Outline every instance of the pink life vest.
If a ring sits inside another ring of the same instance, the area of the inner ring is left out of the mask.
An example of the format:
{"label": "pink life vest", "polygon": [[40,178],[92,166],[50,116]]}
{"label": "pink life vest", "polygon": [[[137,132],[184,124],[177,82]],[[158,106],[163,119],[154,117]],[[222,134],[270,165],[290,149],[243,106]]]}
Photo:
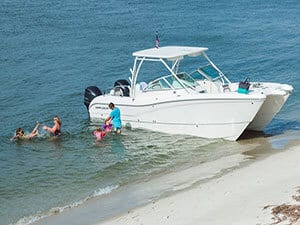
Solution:
{"label": "pink life vest", "polygon": [[103,131],[94,131],[93,134],[97,139],[102,140],[106,133]]}

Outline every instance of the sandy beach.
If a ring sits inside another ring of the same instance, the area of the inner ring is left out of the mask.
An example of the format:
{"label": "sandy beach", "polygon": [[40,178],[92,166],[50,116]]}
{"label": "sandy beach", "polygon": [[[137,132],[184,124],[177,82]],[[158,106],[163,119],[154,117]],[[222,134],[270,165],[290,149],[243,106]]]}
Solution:
{"label": "sandy beach", "polygon": [[240,168],[230,171],[221,176],[200,184],[194,185],[190,188],[177,192],[174,194],[149,203],[141,207],[133,209],[120,215],[97,224],[100,225],[158,225],[162,224],[179,225],[211,224],[216,225],[242,225],[291,224],[300,224],[298,220],[300,213],[300,145],[290,147],[277,153],[263,159],[245,165]]}

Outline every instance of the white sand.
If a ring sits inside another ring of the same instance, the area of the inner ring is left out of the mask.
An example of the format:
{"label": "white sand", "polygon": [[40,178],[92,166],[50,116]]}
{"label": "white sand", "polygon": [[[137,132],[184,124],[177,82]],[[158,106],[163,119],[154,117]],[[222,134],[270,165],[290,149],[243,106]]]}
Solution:
{"label": "white sand", "polygon": [[234,170],[224,175],[175,194],[131,211],[119,216],[100,223],[97,225],[193,225],[201,224],[206,225],[259,225],[270,224],[275,221],[272,220],[271,208],[263,209],[266,205],[280,205],[284,203],[291,204],[295,203],[292,197],[296,192],[300,185],[300,146],[297,146],[248,165],[239,169]]}

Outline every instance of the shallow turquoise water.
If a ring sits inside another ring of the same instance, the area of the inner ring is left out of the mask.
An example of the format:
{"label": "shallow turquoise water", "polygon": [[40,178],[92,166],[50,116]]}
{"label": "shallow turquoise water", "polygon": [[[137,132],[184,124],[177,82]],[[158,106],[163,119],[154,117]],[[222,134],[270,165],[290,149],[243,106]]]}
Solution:
{"label": "shallow turquoise water", "polygon": [[[35,2],[29,1],[5,0],[0,3],[1,24],[0,29],[0,64],[1,68],[0,99],[0,129],[1,133],[0,162],[0,224],[14,223],[22,218],[39,213],[48,212],[51,208],[71,205],[92,196],[101,194],[103,190],[111,190],[153,175],[159,174],[183,164],[202,162],[238,152],[231,143],[218,140],[206,140],[197,138],[154,133],[140,130],[124,130],[122,136],[109,136],[100,143],[96,143],[91,134],[95,126],[90,124],[87,112],[83,102],[83,93],[86,86],[97,85],[103,90],[111,87],[115,80],[128,78],[133,61],[131,53],[141,49],[153,47],[155,43],[155,31],[159,31],[161,45],[191,45],[209,47],[208,54],[233,81],[239,81],[247,77],[254,81],[272,81],[292,84],[295,90],[285,106],[276,118],[265,131],[265,135],[275,135],[299,129],[299,108],[300,34],[299,1],[274,1],[270,2],[248,1],[160,1],[122,1],[44,1]],[[29,133],[37,120],[44,124],[51,125],[52,117],[58,114],[63,120],[62,137],[58,140],[53,140],[41,131],[41,136],[29,142],[13,142],[8,139],[14,134],[15,128],[20,126]]]}

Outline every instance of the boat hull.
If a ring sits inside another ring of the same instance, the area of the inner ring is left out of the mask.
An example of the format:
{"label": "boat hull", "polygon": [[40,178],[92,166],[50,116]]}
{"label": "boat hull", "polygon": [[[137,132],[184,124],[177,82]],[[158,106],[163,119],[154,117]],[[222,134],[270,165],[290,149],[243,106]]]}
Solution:
{"label": "boat hull", "polygon": [[90,117],[92,121],[103,120],[109,115],[110,111],[107,106],[109,102],[113,102],[121,110],[121,114],[123,125],[129,127],[146,129],[173,134],[180,134],[191,135],[206,138],[221,138],[234,141],[239,137],[253,119],[265,100],[265,95],[251,96],[245,96],[236,94],[208,95],[200,95],[184,97],[175,94],[171,95],[161,95],[153,96],[153,93],[151,97],[146,96],[139,96],[139,98],[133,99],[129,97],[120,97],[105,95],[96,97],[91,103],[89,109]]}
{"label": "boat hull", "polygon": [[255,90],[253,87],[253,91],[259,92],[258,91],[262,92],[266,94],[266,99],[262,106],[255,117],[254,118],[252,122],[248,125],[247,130],[262,131],[263,131],[276,115],[281,109],[287,100],[291,93],[293,89],[292,86],[288,85],[283,85],[272,83],[264,83],[264,86],[263,84],[264,89],[259,88],[261,89]]}

